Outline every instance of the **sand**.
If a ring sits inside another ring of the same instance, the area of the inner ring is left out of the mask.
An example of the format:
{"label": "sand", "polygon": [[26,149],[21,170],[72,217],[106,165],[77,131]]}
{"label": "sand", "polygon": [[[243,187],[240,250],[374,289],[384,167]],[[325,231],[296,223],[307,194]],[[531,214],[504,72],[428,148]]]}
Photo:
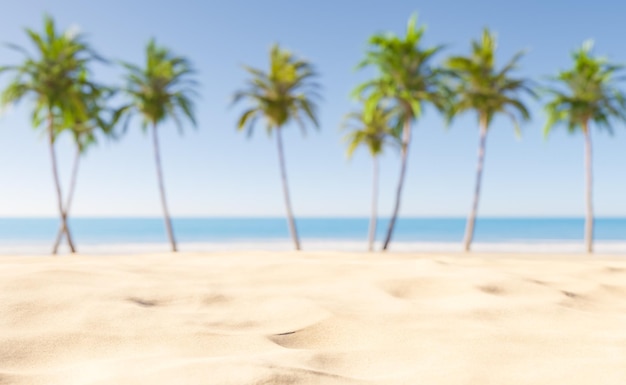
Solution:
{"label": "sand", "polygon": [[293,384],[481,384],[569,384],[626,384],[626,257],[567,255],[460,255],[255,252],[118,256],[0,257],[0,384],[90,385]]}

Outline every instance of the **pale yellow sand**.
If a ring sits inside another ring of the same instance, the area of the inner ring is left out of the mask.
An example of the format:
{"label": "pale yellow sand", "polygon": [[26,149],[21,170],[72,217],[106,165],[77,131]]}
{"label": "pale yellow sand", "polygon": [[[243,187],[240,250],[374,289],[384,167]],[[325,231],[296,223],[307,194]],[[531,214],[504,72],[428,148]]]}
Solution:
{"label": "pale yellow sand", "polygon": [[95,257],[0,257],[0,383],[53,385],[112,384],[119,385],[268,384],[476,384],[484,385],[545,384],[626,385],[626,257],[495,255],[450,255],[243,252],[237,253]]}

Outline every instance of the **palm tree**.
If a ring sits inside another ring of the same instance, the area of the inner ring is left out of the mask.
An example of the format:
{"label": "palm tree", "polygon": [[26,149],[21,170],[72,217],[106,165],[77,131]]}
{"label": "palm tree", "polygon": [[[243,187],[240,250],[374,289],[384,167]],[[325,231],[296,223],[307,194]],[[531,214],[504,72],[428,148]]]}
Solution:
{"label": "palm tree", "polygon": [[250,108],[244,111],[239,120],[237,126],[238,130],[246,130],[251,136],[254,125],[259,118],[265,118],[268,134],[275,132],[276,136],[280,169],[289,229],[296,250],[300,250],[300,243],[292,209],[288,187],[282,140],[282,130],[290,121],[295,121],[305,134],[304,117],[308,118],[317,129],[318,125],[316,114],[316,106],[314,99],[319,97],[317,90],[319,86],[313,80],[317,75],[312,66],[308,61],[297,58],[291,52],[281,49],[278,45],[274,45],[270,52],[270,68],[268,72],[245,66],[244,68],[251,76],[247,83],[247,88],[235,93],[233,103],[237,103],[240,99],[246,99],[251,104]]}
{"label": "palm tree", "polygon": [[90,87],[84,76],[85,72],[90,61],[100,59],[83,40],[81,34],[63,33],[58,33],[52,17],[44,16],[44,32],[40,34],[30,29],[26,29],[26,33],[36,49],[36,55],[31,55],[27,50],[15,45],[9,46],[24,54],[25,60],[21,65],[0,67],[0,73],[10,72],[14,74],[8,85],[4,90],[1,97],[2,105],[16,103],[27,97],[33,98],[35,104],[32,121],[33,127],[37,128],[45,124],[49,143],[52,169],[57,198],[57,203],[63,231],[66,234],[71,253],[75,253],[75,248],[67,222],[67,217],[63,208],[62,195],[59,179],[54,144],[59,131],[55,124],[55,117],[64,115],[70,110],[78,113],[83,110],[81,106],[82,102],[72,91],[79,84],[83,87]]}
{"label": "palm tree", "polygon": [[585,230],[585,240],[586,252],[593,252],[593,232],[592,183],[592,147],[590,127],[590,123],[594,123],[598,128],[605,128],[612,132],[610,124],[611,119],[626,121],[626,97],[618,87],[618,81],[625,79],[615,74],[624,67],[609,63],[607,59],[595,57],[592,53],[593,44],[591,41],[584,43],[581,49],[575,51],[572,55],[574,63],[573,68],[559,73],[553,80],[558,87],[547,90],[551,95],[551,100],[547,103],[546,108],[548,119],[545,129],[546,136],[556,124],[564,124],[570,133],[582,131],[585,141],[586,209]]}
{"label": "palm tree", "polygon": [[469,252],[473,238],[475,222],[479,202],[487,133],[495,116],[501,114],[511,119],[517,133],[519,133],[518,114],[524,120],[531,118],[527,108],[520,99],[520,95],[524,93],[535,95],[526,79],[510,77],[510,73],[517,68],[517,64],[523,53],[518,53],[501,69],[497,71],[495,63],[496,40],[494,35],[485,28],[481,40],[472,42],[472,53],[468,56],[455,56],[448,59],[447,66],[457,79],[456,87],[454,91],[458,99],[450,106],[449,117],[450,121],[458,114],[468,111],[476,111],[480,130],[477,168],[474,195],[472,206],[467,222],[464,240],[464,250]]}
{"label": "palm tree", "polygon": [[425,31],[425,27],[417,28],[417,19],[415,15],[410,18],[405,36],[399,37],[392,34],[378,34],[371,37],[369,41],[370,46],[363,61],[359,64],[358,68],[373,67],[378,70],[378,77],[359,86],[355,89],[354,94],[360,96],[364,95],[370,108],[381,100],[388,100],[394,102],[398,108],[402,109],[403,119],[401,154],[401,166],[394,207],[383,246],[383,250],[387,250],[391,239],[400,207],[402,191],[407,167],[408,151],[411,139],[412,122],[417,118],[421,117],[424,103],[430,103],[442,111],[449,96],[446,88],[443,83],[443,71],[430,65],[433,58],[443,47],[422,48],[422,37]]}
{"label": "palm tree", "polygon": [[181,114],[189,120],[195,128],[196,123],[192,98],[199,96],[196,90],[198,83],[190,77],[194,73],[189,62],[186,58],[174,55],[169,49],[157,45],[152,38],[146,48],[146,59],[144,68],[128,63],[122,63],[128,71],[126,78],[127,84],[125,91],[133,101],[126,108],[142,117],[142,129],[146,131],[149,126],[152,130],[154,151],[158,182],[165,224],[172,251],[176,253],[177,247],[166,199],[165,190],[162,173],[157,126],[169,118],[173,120],[180,130],[182,130]]}
{"label": "palm tree", "polygon": [[[80,88],[77,89],[84,111],[78,114],[67,113],[63,116],[58,117],[58,127],[62,127],[62,130],[69,130],[72,134],[76,148],[71,174],[69,187],[64,208],[65,215],[69,218],[69,213],[74,194],[77,178],[80,160],[81,156],[85,154],[88,149],[97,143],[97,132],[99,131],[108,137],[113,137],[113,129],[123,111],[120,109],[116,110],[109,108],[106,104],[109,99],[114,95],[115,91],[111,88],[100,86],[94,84],[87,92]],[[56,240],[53,249],[53,254],[56,254],[64,233],[62,226],[58,230]],[[110,115],[109,120],[106,115]]]}
{"label": "palm tree", "polygon": [[348,145],[347,154],[350,159],[354,152],[358,147],[363,146],[367,148],[373,160],[373,171],[372,202],[370,222],[369,226],[368,249],[370,252],[374,249],[377,221],[378,182],[379,166],[378,158],[382,153],[385,145],[389,143],[397,143],[397,139],[393,134],[393,128],[403,123],[398,118],[396,109],[375,105],[372,112],[364,110],[354,112],[347,115],[344,127],[351,130],[344,138]]}

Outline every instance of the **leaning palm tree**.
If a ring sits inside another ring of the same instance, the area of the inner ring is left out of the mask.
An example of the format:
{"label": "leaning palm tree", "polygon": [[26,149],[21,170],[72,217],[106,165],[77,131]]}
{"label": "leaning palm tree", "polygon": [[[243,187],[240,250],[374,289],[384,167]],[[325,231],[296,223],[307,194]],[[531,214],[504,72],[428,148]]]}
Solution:
{"label": "leaning palm tree", "polygon": [[417,28],[417,16],[410,18],[405,36],[399,37],[392,34],[378,34],[371,37],[369,41],[369,49],[364,60],[359,64],[358,68],[373,67],[378,70],[378,76],[374,79],[366,82],[357,87],[353,93],[357,96],[364,96],[370,108],[381,100],[393,101],[397,107],[402,109],[404,118],[401,136],[402,140],[401,153],[401,166],[394,207],[382,249],[386,251],[390,243],[400,207],[402,191],[406,173],[409,147],[411,139],[412,122],[422,116],[423,107],[424,103],[430,103],[439,109],[443,109],[449,95],[443,81],[443,71],[431,65],[432,58],[441,50],[443,46],[438,46],[430,48],[422,48],[422,38],[426,27]]}
{"label": "leaning palm tree", "polygon": [[18,102],[27,97],[34,100],[34,108],[32,121],[33,127],[38,128],[45,125],[49,144],[53,177],[57,196],[57,203],[63,231],[66,234],[71,253],[75,253],[75,248],[67,222],[67,217],[63,208],[62,195],[58,173],[56,155],[54,146],[56,138],[59,132],[55,124],[55,117],[64,115],[71,111],[78,117],[83,110],[81,106],[82,101],[78,99],[72,91],[79,84],[83,87],[89,87],[88,82],[83,77],[90,61],[99,58],[84,41],[80,34],[64,33],[58,33],[52,18],[46,16],[44,20],[44,32],[40,34],[30,29],[26,29],[26,33],[35,47],[36,55],[31,55],[26,49],[13,45],[9,46],[24,54],[25,59],[20,65],[1,67],[0,73],[10,72],[14,74],[8,85],[2,93],[1,102],[4,105]]}
{"label": "leaning palm tree", "polygon": [[615,76],[623,67],[609,63],[607,59],[595,57],[592,53],[593,44],[590,40],[572,55],[574,62],[573,68],[559,73],[553,80],[557,87],[547,90],[551,95],[551,99],[546,106],[548,120],[544,131],[546,136],[556,124],[564,124],[571,134],[581,130],[585,140],[585,170],[586,182],[585,197],[586,207],[585,230],[585,242],[586,252],[593,252],[593,231],[592,182],[592,149],[590,124],[594,123],[598,128],[605,128],[611,132],[610,120],[617,120],[626,122],[626,97],[618,86],[618,82],[625,78]]}
{"label": "leaning palm tree", "polygon": [[378,158],[383,152],[385,145],[391,143],[397,143],[397,138],[394,134],[394,128],[403,123],[398,118],[398,113],[397,109],[375,105],[372,111],[360,110],[347,115],[344,127],[351,130],[344,138],[348,145],[347,152],[348,157],[351,158],[354,152],[358,147],[363,146],[367,148],[373,160],[373,171],[372,202],[368,241],[368,249],[370,252],[374,250],[377,222],[377,214],[379,162]]}
{"label": "leaning palm tree", "polygon": [[[115,93],[114,89],[94,84],[87,90],[77,87],[77,96],[82,102],[79,106],[83,110],[78,113],[72,113],[72,110],[68,111],[62,116],[57,117],[57,125],[62,131],[67,130],[71,132],[76,148],[67,195],[65,200],[64,213],[68,218],[76,185],[80,160],[87,150],[97,143],[97,133],[99,132],[110,138],[114,135],[113,129],[123,110],[121,109],[116,110],[107,106],[108,101]],[[56,254],[65,233],[60,225],[52,254]]]}
{"label": "leaning palm tree", "polygon": [[452,120],[456,115],[468,111],[474,111],[477,115],[480,133],[476,179],[473,202],[467,222],[464,240],[464,250],[469,251],[473,240],[475,223],[479,202],[487,134],[495,115],[505,115],[511,119],[517,133],[519,133],[518,114],[524,120],[531,118],[527,108],[519,97],[524,93],[535,95],[526,79],[511,77],[510,73],[517,68],[517,64],[523,53],[518,53],[501,69],[496,69],[495,60],[496,40],[494,35],[485,28],[481,40],[472,42],[472,53],[468,56],[455,56],[448,59],[447,66],[457,79],[455,91],[457,99],[450,107],[448,118]]}
{"label": "leaning palm tree", "polygon": [[174,55],[169,49],[157,45],[152,38],[146,48],[146,59],[144,68],[128,63],[122,63],[128,71],[126,78],[127,83],[125,90],[132,100],[131,104],[127,106],[128,110],[137,114],[141,117],[144,132],[150,127],[152,131],[154,151],[158,182],[165,224],[172,251],[176,253],[177,247],[166,199],[161,164],[157,126],[168,119],[172,119],[181,131],[182,129],[181,114],[189,120],[195,128],[196,124],[193,99],[199,95],[196,90],[198,83],[189,76],[195,74],[186,58]]}
{"label": "leaning palm tree", "polygon": [[296,250],[300,250],[300,243],[292,209],[289,192],[283,151],[282,134],[282,129],[292,121],[296,122],[305,133],[304,117],[308,118],[318,128],[315,99],[319,97],[317,92],[318,84],[313,80],[317,75],[312,66],[308,61],[297,58],[291,52],[281,49],[278,45],[274,45],[270,52],[270,68],[268,72],[247,66],[243,68],[251,75],[247,88],[235,93],[233,103],[246,99],[252,105],[241,116],[237,125],[238,130],[246,130],[250,136],[258,118],[265,118],[268,134],[275,133],[277,142],[279,162],[289,230]]}

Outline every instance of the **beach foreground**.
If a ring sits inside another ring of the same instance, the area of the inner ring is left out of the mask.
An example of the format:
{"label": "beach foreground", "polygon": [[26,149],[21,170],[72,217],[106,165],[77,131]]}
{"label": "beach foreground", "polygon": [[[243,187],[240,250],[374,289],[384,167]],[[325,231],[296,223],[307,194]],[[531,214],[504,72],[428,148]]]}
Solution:
{"label": "beach foreground", "polygon": [[408,384],[626,384],[626,258],[576,255],[460,255],[254,252],[124,256],[0,257],[0,384],[153,384]]}

